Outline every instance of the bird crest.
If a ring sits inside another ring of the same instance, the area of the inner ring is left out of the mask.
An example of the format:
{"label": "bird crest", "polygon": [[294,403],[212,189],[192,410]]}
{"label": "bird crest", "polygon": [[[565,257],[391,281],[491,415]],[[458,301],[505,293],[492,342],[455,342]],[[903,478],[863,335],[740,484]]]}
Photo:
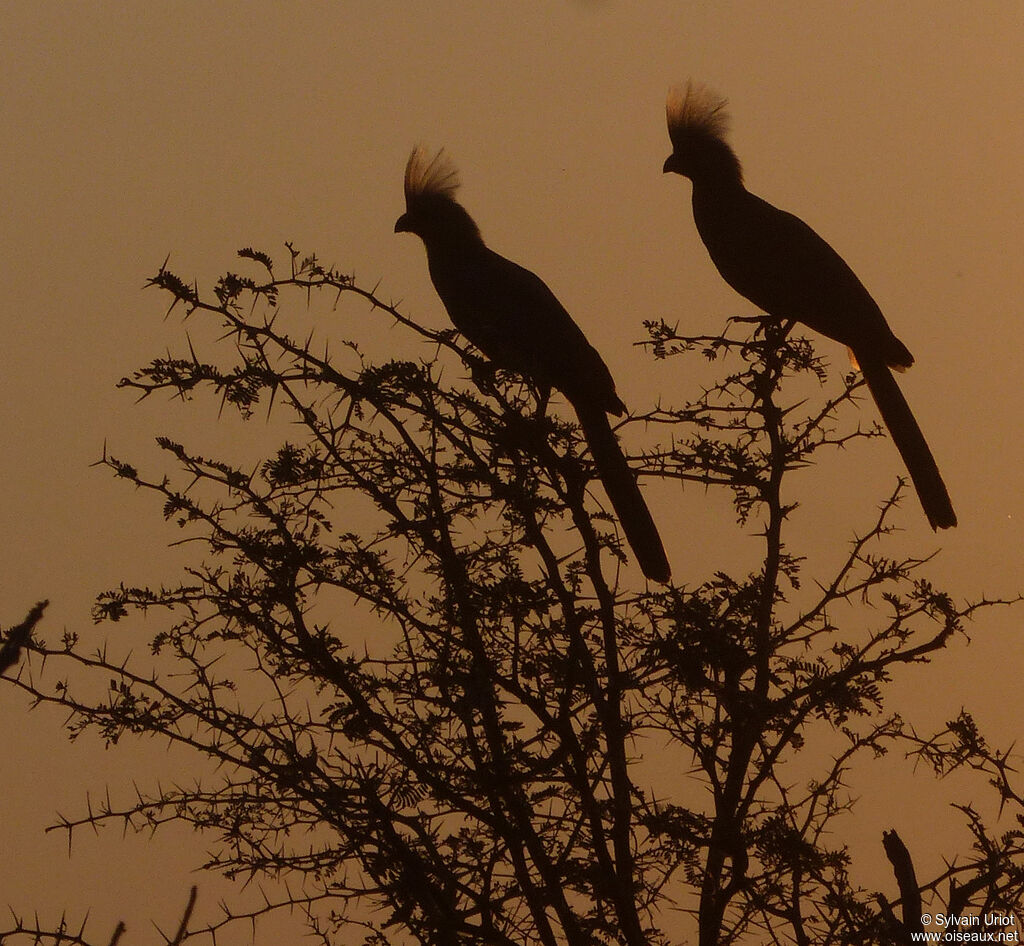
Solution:
{"label": "bird crest", "polygon": [[437,196],[454,200],[454,196],[461,183],[458,170],[443,148],[431,157],[428,150],[422,146],[416,146],[410,156],[405,170],[404,189],[407,206],[419,198]]}
{"label": "bird crest", "polygon": [[669,135],[675,149],[681,152],[696,139],[709,139],[724,142],[729,128],[729,116],[726,110],[727,101],[702,84],[688,80],[685,86],[677,85],[669,89],[666,110]]}

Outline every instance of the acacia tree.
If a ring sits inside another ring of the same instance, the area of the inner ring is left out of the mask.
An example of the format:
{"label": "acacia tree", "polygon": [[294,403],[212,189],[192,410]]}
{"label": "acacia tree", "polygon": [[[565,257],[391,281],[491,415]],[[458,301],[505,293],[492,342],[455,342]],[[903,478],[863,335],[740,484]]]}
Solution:
{"label": "acacia tree", "polygon": [[[50,645],[37,634],[17,638],[28,657],[10,683],[67,712],[70,735],[96,731],[107,741],[158,733],[216,762],[215,773],[59,820],[68,833],[113,821],[148,830],[176,820],[200,828],[215,846],[207,870],[267,883],[268,901],[256,914],[299,908],[324,943],[415,941],[433,944],[737,943],[858,944],[909,941],[924,912],[1019,911],[1024,890],[1023,804],[1007,754],[990,749],[965,711],[939,734],[923,736],[886,701],[895,670],[944,649],[991,600],[958,603],[926,581],[926,559],[884,556],[901,487],[881,505],[831,574],[787,544],[796,471],[878,432],[857,425],[856,378],[837,385],[809,343],[768,322],[732,322],[722,336],[682,337],[664,323],[648,325],[654,357],[711,360],[720,379],[688,404],[629,417],[618,430],[625,443],[661,439],[631,458],[644,482],[679,481],[730,494],[740,530],[764,544],[761,568],[737,577],[708,566],[679,586],[645,587],[627,558],[577,426],[520,377],[495,370],[452,332],[432,332],[341,273],[291,249],[290,273],[280,276],[266,253],[242,250],[258,276],[225,275],[207,295],[163,267],[151,281],[193,320],[209,319],[225,331],[212,359],[196,352],[159,358],[120,383],[130,391],[215,399],[247,418],[263,408],[292,421],[290,440],[244,468],[160,437],[171,471],[148,474],[107,453],[101,463],[160,502],[164,516],[206,547],[180,581],[152,587],[122,586],[98,595],[94,618],[136,629],[138,612],[167,613],[151,646],[164,671],[88,649],[73,633]],[[918,878],[911,853],[894,830],[878,840],[893,868],[868,888],[853,882],[847,836],[857,762],[892,749],[925,761],[939,774],[966,767],[983,773],[1012,829],[989,825],[971,798],[957,804],[974,841],[936,877]],[[312,306],[375,313],[423,343],[428,359],[373,362],[350,341],[341,360],[317,336],[293,337],[286,326],[297,296]],[[816,742],[838,747],[807,778],[787,778],[785,764]],[[18,918],[4,934],[87,942],[86,933],[48,930]],[[252,917],[228,905],[222,918],[178,935],[179,941]],[[672,755],[686,779],[655,778],[650,763],[659,752]],[[839,604],[850,605],[850,627],[834,624]],[[87,684],[96,677],[113,681],[97,699]],[[654,514],[669,535],[671,515]]]}

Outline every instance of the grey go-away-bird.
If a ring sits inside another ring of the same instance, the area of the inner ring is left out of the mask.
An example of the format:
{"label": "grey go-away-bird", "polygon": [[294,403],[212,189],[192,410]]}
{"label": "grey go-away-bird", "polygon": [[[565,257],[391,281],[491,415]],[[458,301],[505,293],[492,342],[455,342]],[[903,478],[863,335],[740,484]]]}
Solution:
{"label": "grey go-away-bird", "polygon": [[499,368],[515,370],[544,389],[557,388],[571,402],[584,432],[600,478],[645,576],[662,584],[670,578],[670,568],[659,533],[606,415],[622,415],[626,408],[618,396],[608,367],[546,284],[533,273],[487,248],[471,215],[454,199],[459,183],[458,172],[443,150],[432,157],[419,147],[410,155],[405,174],[406,212],[397,220],[394,231],[418,234],[425,245],[431,279],[456,328]]}
{"label": "grey go-away-bird", "polygon": [[907,348],[893,333],[881,311],[854,272],[824,239],[797,217],[775,207],[746,190],[739,160],[725,138],[729,123],[724,101],[702,86],[691,84],[670,90],[667,106],[668,131],[674,148],[663,169],[691,178],[693,214],[697,230],[720,274],[730,286],[770,316],[784,321],[795,320],[849,347],[906,466],[932,529],[955,527],[957,519],[933,455],[890,369],[903,371],[915,361]]}

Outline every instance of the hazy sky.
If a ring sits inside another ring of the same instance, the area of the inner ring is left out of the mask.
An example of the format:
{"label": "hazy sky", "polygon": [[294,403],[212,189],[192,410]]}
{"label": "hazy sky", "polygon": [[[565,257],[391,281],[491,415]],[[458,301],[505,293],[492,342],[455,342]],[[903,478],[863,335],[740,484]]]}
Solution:
{"label": "hazy sky", "polygon": [[[543,275],[601,351],[631,407],[692,397],[679,362],[654,364],[636,347],[643,318],[663,318],[689,332],[715,331],[726,317],[753,311],[720,281],[693,230],[687,181],[660,173],[669,148],[663,113],[667,85],[694,76],[730,98],[735,144],[752,190],[805,218],[850,261],[918,360],[901,383],[932,445],[960,517],[959,529],[934,537],[911,495],[901,515],[901,547],[922,552],[943,548],[930,573],[959,595],[1006,594],[1024,587],[1024,447],[1020,437],[1024,115],[1024,2],[583,2],[61,3],[13,0],[0,21],[3,319],[1,426],[4,437],[0,623],[14,623],[40,597],[53,599],[42,633],[55,640],[64,627],[90,635],[88,608],[97,590],[173,576],[159,509],[90,465],[108,447],[119,456],[153,460],[152,436],[195,431],[198,415],[155,398],[138,407],[114,382],[183,338],[177,312],[163,322],[164,298],[140,289],[168,254],[177,273],[207,284],[251,244],[284,261],[284,240],[352,272],[432,326],[446,325],[417,239],[395,235],[404,162],[413,144],[445,145],[463,171],[463,200],[493,247]],[[25,702],[0,689],[7,726],[0,899],[24,909],[92,908],[98,927],[125,916],[138,922],[151,915],[172,925],[204,847],[180,833],[156,844],[81,835],[69,861],[59,835],[41,833],[56,811],[80,812],[85,790],[121,792],[148,769],[177,771],[162,747],[101,753],[93,742],[67,747],[52,713],[24,716]],[[931,672],[908,680],[926,717],[942,720],[966,701],[1009,739],[1022,712],[1020,614],[1001,611],[978,627],[970,650],[958,643]],[[902,471],[892,444],[880,441],[815,473],[817,550],[826,562]],[[722,511],[695,489],[680,495],[668,543],[678,576],[744,553],[712,527]],[[388,350],[388,324],[369,310],[336,331]],[[141,655],[153,627],[117,630]],[[245,430],[229,424],[205,437],[245,438]],[[837,344],[821,343],[840,365],[846,356]]]}

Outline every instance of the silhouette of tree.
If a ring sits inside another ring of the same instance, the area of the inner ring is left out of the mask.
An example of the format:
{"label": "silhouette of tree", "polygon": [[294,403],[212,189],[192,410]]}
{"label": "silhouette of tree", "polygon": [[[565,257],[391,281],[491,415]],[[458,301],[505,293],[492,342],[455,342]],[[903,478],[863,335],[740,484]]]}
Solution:
{"label": "silhouette of tree", "polygon": [[[323,943],[526,944],[857,944],[906,942],[923,928],[922,913],[1019,912],[1024,888],[1023,804],[1009,754],[989,747],[966,711],[938,734],[922,735],[890,703],[896,672],[947,647],[993,599],[958,603],[926,580],[927,558],[885,556],[902,485],[884,502],[831,571],[789,545],[790,521],[807,467],[880,431],[856,426],[856,377],[838,385],[808,342],[766,322],[733,322],[721,336],[683,337],[665,323],[649,324],[651,352],[679,364],[710,360],[719,380],[681,408],[660,407],[617,426],[625,446],[655,432],[662,442],[630,457],[645,486],[676,482],[730,495],[741,534],[763,545],[759,568],[735,577],[708,564],[684,584],[650,589],[628,562],[579,427],[516,375],[494,369],[452,331],[431,331],[344,274],[290,248],[291,272],[281,277],[265,252],[242,250],[260,276],[224,275],[208,296],[164,268],[150,281],[195,320],[209,319],[224,332],[212,358],[197,352],[159,358],[120,383],[131,392],[215,399],[247,418],[264,413],[291,421],[289,439],[254,464],[234,464],[160,437],[173,471],[151,475],[107,453],[101,464],[162,503],[164,517],[206,547],[178,582],[157,587],[120,586],[97,597],[95,619],[115,623],[152,610],[169,615],[152,640],[152,665],[91,651],[71,632],[55,646],[34,637],[19,642],[28,658],[9,682],[66,712],[71,736],[90,730],[112,744],[131,735],[159,734],[217,763],[193,784],[157,785],[124,806],[107,800],[53,826],[69,833],[113,822],[144,830],[182,821],[202,831],[214,849],[206,870],[263,885],[267,902],[252,912],[225,904],[224,915],[176,937],[181,942],[280,910],[299,910]],[[968,851],[952,851],[938,876],[922,876],[896,829],[877,839],[876,883],[859,887],[847,844],[858,765],[895,750],[944,774],[974,768],[995,791],[993,802],[960,799],[956,806],[974,841]],[[424,346],[425,359],[373,362],[355,342],[324,344],[346,312],[365,320],[367,309]],[[294,338],[287,329],[304,303],[328,313],[318,334]],[[0,939],[55,937],[18,920]],[[680,546],[699,556],[701,538],[683,529]]]}

